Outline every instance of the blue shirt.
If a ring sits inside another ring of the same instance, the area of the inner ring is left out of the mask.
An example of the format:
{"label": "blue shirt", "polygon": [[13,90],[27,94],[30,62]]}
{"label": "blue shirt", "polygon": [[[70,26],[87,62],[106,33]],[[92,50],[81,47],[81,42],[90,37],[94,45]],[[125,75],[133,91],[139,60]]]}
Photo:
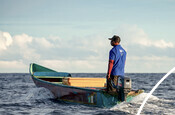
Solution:
{"label": "blue shirt", "polygon": [[115,45],[110,51],[109,56],[109,60],[114,60],[113,69],[112,67],[111,75],[122,76],[124,76],[124,71],[126,56],[126,51],[120,46],[122,45]]}

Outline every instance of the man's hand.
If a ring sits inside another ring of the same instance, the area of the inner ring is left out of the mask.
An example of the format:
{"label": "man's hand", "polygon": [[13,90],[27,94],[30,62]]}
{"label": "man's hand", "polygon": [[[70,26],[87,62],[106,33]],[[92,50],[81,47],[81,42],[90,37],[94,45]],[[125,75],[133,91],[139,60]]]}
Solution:
{"label": "man's hand", "polygon": [[109,81],[110,75],[110,74],[109,73],[106,77]]}

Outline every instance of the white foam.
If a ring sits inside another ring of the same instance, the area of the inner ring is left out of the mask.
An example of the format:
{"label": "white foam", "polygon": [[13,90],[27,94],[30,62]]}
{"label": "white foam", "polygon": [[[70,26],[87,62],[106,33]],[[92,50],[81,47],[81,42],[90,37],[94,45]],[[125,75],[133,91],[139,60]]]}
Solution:
{"label": "white foam", "polygon": [[[131,114],[136,114],[138,110],[138,109],[140,106],[143,100],[148,94],[149,93],[143,93],[133,98],[132,101],[128,102],[123,102],[111,108],[110,109],[110,110],[115,111],[121,111]],[[152,102],[156,102],[160,100],[158,97],[151,95],[149,103],[150,101]],[[158,108],[156,105],[151,103],[151,104],[146,105],[150,107],[150,108],[154,106],[154,107]]]}
{"label": "white foam", "polygon": [[169,75],[174,71],[175,71],[175,67],[173,68],[161,79],[160,80],[152,89],[144,100],[138,111],[137,115],[141,115],[140,114],[145,104],[155,90]]}
{"label": "white foam", "polygon": [[[131,100],[131,103],[136,103],[141,104],[145,98],[146,96],[147,98],[148,93],[143,93],[135,97]],[[151,101],[155,100],[156,101],[160,100],[159,99],[158,97],[151,95],[150,98]]]}
{"label": "white foam", "polygon": [[110,110],[116,111],[120,110],[118,111],[123,111],[129,113],[130,113],[129,109],[125,109],[125,108],[129,108],[129,103],[125,102],[123,102],[119,104],[114,106],[115,107],[110,108]]}
{"label": "white foam", "polygon": [[[155,96],[151,95],[145,106],[145,109],[143,109],[142,115],[144,115],[144,113],[144,112],[148,112],[146,113],[145,113],[146,115],[149,111],[150,113],[151,114],[160,114],[175,115],[175,113],[174,109],[172,105],[172,103],[175,103],[175,101],[174,100],[170,100],[159,98]],[[143,93],[133,98],[132,101],[128,102],[123,102],[119,104],[114,106],[115,107],[110,108],[110,110],[115,111],[122,111],[127,113],[130,114],[136,115],[138,110],[139,110],[139,108],[142,103],[143,99],[145,99],[145,97],[149,94],[147,93]]]}

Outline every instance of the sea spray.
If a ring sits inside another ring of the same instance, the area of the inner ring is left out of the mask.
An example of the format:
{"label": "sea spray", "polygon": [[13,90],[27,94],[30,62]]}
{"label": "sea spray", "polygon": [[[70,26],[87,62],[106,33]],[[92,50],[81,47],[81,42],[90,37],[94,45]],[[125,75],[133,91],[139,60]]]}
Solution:
{"label": "sea spray", "polygon": [[174,71],[175,71],[175,67],[172,69],[160,80],[153,88],[144,100],[137,113],[137,115],[141,115],[140,114],[145,104],[155,90],[169,75]]}
{"label": "sea spray", "polygon": [[[149,94],[147,93],[143,93],[135,97],[131,100],[131,103],[135,103],[140,104],[142,103],[144,98]],[[150,100],[157,101],[159,100],[159,98],[155,96],[151,95]]]}
{"label": "sea spray", "polygon": [[[133,114],[134,115],[137,111],[144,98],[149,94],[147,93],[143,93],[135,97],[129,102],[123,102],[111,108],[110,109],[110,110],[115,111],[121,111],[125,112],[129,114]],[[159,101],[159,98],[155,96],[151,95],[150,100],[150,102],[154,102],[155,102],[155,103]],[[149,108],[153,106],[155,106],[151,103],[149,104]]]}

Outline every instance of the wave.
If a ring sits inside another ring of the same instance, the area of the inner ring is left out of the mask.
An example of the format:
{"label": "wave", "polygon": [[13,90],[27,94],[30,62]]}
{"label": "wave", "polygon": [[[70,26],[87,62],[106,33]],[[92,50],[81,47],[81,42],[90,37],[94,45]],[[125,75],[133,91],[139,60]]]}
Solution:
{"label": "wave", "polygon": [[35,88],[31,88],[27,93],[22,96],[21,97],[19,100],[19,101],[24,102],[30,102],[38,100],[44,100],[54,98],[53,94],[47,89],[42,87],[37,88],[39,87]]}
{"label": "wave", "polygon": [[[142,111],[142,114],[163,114],[174,115],[175,113],[174,109],[175,105],[174,103],[174,107],[173,108],[172,101],[174,101],[175,104],[175,102],[174,100],[169,100],[156,97],[156,96],[151,95],[149,99],[145,105]],[[146,97],[149,94],[147,93],[143,93],[139,95],[133,98],[134,99],[130,102],[122,102],[122,103],[115,106],[111,108],[110,109],[110,110],[115,111],[121,111],[125,112],[129,114],[133,114],[133,115],[137,114],[138,110],[141,105],[143,101]]]}

